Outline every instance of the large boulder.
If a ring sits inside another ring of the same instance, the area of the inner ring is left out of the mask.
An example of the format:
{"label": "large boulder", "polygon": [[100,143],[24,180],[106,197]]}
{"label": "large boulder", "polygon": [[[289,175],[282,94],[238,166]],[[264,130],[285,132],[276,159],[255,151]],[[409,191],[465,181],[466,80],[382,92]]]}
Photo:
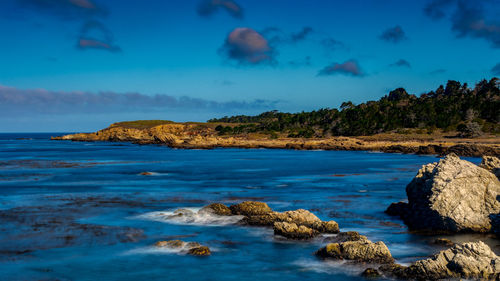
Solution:
{"label": "large boulder", "polygon": [[250,201],[246,201],[235,205],[232,205],[229,207],[233,215],[254,216],[260,215],[264,215],[272,212],[272,210],[267,204],[263,202]]}
{"label": "large boulder", "polygon": [[412,229],[423,230],[457,232],[490,232],[492,227],[490,216],[500,213],[500,202],[496,199],[500,194],[500,183],[496,176],[486,170],[460,158],[453,153],[438,162],[425,165],[420,169],[414,179],[407,185],[406,190],[408,198],[408,203],[396,203],[391,205],[386,212],[393,214],[399,214]]}
{"label": "large boulder", "polygon": [[291,239],[303,240],[308,239],[315,237],[318,233],[317,231],[306,226],[302,225],[298,225],[294,223],[280,222],[275,222],[273,227],[275,235],[279,235]]}
{"label": "large boulder", "polygon": [[387,246],[381,241],[374,243],[368,240],[359,240],[357,241],[348,241],[340,243],[331,243],[320,249],[316,253],[317,256],[324,258],[330,258],[343,260],[343,259],[357,262],[374,263],[393,263],[394,260]]}
{"label": "large boulder", "polygon": [[440,252],[429,259],[419,260],[408,267],[398,266],[385,266],[378,269],[388,274],[401,279],[422,280],[434,280],[462,278],[470,279],[493,280],[500,278],[500,258],[484,243],[482,241],[457,244],[451,248]]}

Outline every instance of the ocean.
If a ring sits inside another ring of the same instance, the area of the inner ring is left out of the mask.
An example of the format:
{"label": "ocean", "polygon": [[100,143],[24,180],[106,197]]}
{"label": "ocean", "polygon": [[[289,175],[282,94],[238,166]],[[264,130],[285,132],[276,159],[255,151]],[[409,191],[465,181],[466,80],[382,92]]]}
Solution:
{"label": "ocean", "polygon": [[[123,143],[50,141],[50,137],[61,133],[24,133],[20,134],[0,134],[0,271],[2,280],[294,280],[362,280],[360,274],[368,265],[356,265],[341,261],[324,261],[315,257],[314,252],[326,244],[324,235],[309,241],[292,241],[274,236],[271,228],[238,225],[235,219],[210,216],[201,216],[188,219],[169,219],[166,215],[180,208],[196,210],[215,201],[229,205],[249,200],[267,202],[276,212],[306,208],[324,220],[335,220],[343,231],[357,231],[374,241],[384,241],[399,264],[407,264],[442,250],[442,246],[432,244],[437,237],[445,237],[457,242],[483,240],[496,252],[500,249],[497,241],[486,235],[458,235],[448,236],[411,234],[400,219],[386,215],[384,211],[391,203],[406,199],[405,188],[422,165],[438,160],[437,156],[425,156],[352,151],[307,151],[272,149],[227,149],[195,150],[173,149],[164,146]],[[211,248],[213,254],[208,257],[193,257],[178,251],[159,249],[153,246],[154,242],[171,239],[197,242]],[[465,158],[475,163],[481,162],[479,158]]]}

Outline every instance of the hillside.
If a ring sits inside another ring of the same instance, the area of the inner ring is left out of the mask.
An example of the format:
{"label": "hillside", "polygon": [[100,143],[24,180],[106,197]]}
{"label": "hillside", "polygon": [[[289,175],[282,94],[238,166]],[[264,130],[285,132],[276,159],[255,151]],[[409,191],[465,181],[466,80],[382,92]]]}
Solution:
{"label": "hillside", "polygon": [[419,96],[408,94],[406,90],[402,88],[395,89],[377,101],[370,101],[356,105],[349,101],[342,103],[340,110],[326,108],[311,112],[291,113],[284,113],[276,111],[266,112],[256,116],[247,116],[243,115],[207,120],[211,122],[235,123],[231,126],[224,126],[220,125],[216,128],[220,135],[233,135],[253,133],[262,133],[294,137],[364,136],[387,132],[408,133],[425,133],[432,134],[437,130],[444,132],[458,131],[459,135],[463,137],[475,137],[483,133],[500,134],[500,80],[496,77],[489,81],[483,80],[476,84],[474,88],[456,81],[448,81],[446,86],[441,86],[437,89]]}

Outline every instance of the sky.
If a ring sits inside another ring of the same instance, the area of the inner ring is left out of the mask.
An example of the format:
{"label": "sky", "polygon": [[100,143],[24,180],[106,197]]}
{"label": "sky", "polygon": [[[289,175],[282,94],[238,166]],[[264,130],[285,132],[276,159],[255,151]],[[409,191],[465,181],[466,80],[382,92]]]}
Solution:
{"label": "sky", "polygon": [[343,0],[34,0],[1,0],[0,14],[0,132],[57,132],[96,131],[121,120],[156,119],[179,121],[202,121],[227,115],[256,114],[271,110],[290,112],[308,111],[323,108],[338,108],[343,101],[358,103],[379,99],[393,89],[403,87],[410,93],[419,94],[433,90],[450,80],[456,80],[473,85],[481,80],[500,76],[500,0]]}

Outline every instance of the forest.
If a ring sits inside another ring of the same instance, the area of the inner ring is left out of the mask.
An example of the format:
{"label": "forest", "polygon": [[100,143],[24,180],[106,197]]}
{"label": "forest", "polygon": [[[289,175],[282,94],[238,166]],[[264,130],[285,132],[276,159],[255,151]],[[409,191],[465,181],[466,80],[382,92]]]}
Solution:
{"label": "forest", "polygon": [[482,80],[472,88],[465,83],[449,80],[445,86],[441,85],[436,90],[419,95],[409,94],[404,88],[395,89],[377,101],[369,101],[356,105],[350,101],[343,102],[339,108],[325,108],[309,112],[291,113],[286,113],[273,110],[254,116],[241,115],[208,120],[208,122],[235,123],[228,125],[218,125],[216,129],[220,135],[233,135],[253,133],[264,133],[276,137],[284,134],[289,137],[297,137],[362,136],[388,132],[403,133],[409,131],[431,134],[437,130],[444,132],[454,132],[463,137],[476,137],[485,133],[494,134],[500,134],[500,81],[497,77],[490,80]]}

